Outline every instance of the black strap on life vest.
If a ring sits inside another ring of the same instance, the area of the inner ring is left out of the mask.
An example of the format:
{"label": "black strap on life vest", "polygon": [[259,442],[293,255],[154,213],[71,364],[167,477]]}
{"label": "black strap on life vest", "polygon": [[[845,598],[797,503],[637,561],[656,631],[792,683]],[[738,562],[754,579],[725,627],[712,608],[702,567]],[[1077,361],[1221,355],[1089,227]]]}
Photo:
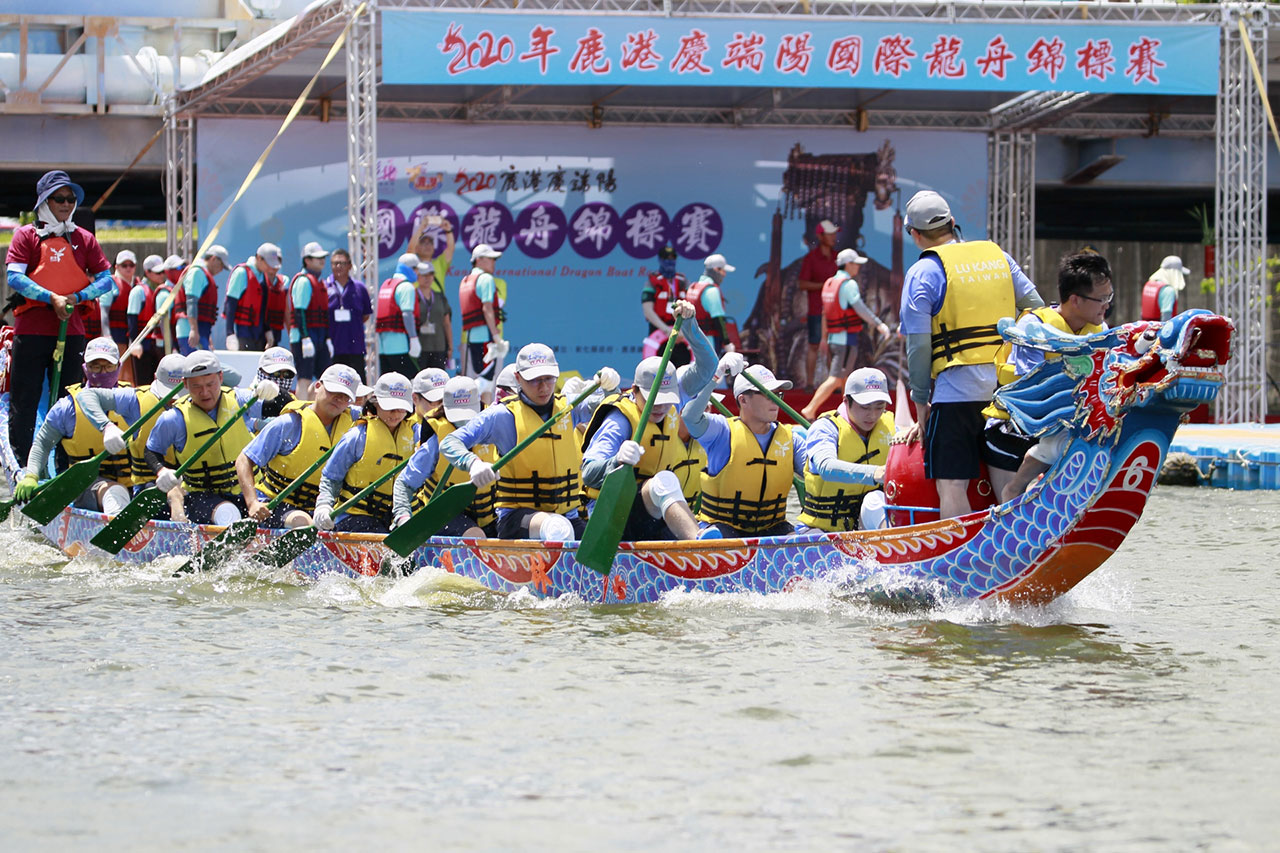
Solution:
{"label": "black strap on life vest", "polygon": [[934,358],[940,357],[948,362],[964,350],[986,346],[997,346],[1003,341],[994,324],[949,329],[944,322],[938,332],[931,335],[931,347]]}

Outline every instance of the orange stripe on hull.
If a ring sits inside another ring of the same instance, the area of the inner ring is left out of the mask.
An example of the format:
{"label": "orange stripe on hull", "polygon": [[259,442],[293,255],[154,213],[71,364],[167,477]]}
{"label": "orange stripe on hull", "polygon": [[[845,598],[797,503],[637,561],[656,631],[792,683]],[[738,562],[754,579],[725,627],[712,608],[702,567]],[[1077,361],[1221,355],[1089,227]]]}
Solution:
{"label": "orange stripe on hull", "polygon": [[1114,549],[1090,543],[1063,545],[1043,563],[1031,572],[982,597],[1023,604],[1044,605],[1071,589],[1097,568],[1114,553]]}

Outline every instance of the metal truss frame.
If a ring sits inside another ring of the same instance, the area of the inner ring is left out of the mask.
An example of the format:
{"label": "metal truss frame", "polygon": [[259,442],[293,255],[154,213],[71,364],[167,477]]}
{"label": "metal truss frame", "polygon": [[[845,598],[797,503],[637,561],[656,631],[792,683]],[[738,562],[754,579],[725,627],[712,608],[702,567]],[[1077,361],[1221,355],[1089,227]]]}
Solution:
{"label": "metal truss frame", "polygon": [[[354,271],[374,295],[379,284],[377,270],[378,259],[377,130],[378,101],[377,92],[379,66],[377,56],[378,17],[376,0],[365,0],[365,9],[358,13],[359,0],[345,0],[345,12],[353,18],[345,47],[346,59],[346,114],[348,177],[348,244]],[[373,346],[366,350],[376,356],[377,341],[374,335]]]}
{"label": "metal truss frame", "polygon": [[1035,133],[998,131],[988,134],[988,238],[994,241],[1014,258],[1028,277],[1034,280],[1035,165]]}
{"label": "metal truss frame", "polygon": [[193,259],[195,232],[195,183],[194,166],[195,120],[191,115],[177,115],[174,99],[170,98],[166,104],[164,131],[165,158],[164,187],[166,202],[166,249],[169,254],[178,254],[189,263]]}
{"label": "metal truss frame", "polygon": [[1217,111],[1216,262],[1216,310],[1235,321],[1234,352],[1226,367],[1226,381],[1217,399],[1217,417],[1220,422],[1263,422],[1267,411],[1267,348],[1270,341],[1266,254],[1267,178],[1267,123],[1262,99],[1256,84],[1238,22],[1244,21],[1248,39],[1260,68],[1266,69],[1268,16],[1266,7],[1244,3],[1224,7]]}

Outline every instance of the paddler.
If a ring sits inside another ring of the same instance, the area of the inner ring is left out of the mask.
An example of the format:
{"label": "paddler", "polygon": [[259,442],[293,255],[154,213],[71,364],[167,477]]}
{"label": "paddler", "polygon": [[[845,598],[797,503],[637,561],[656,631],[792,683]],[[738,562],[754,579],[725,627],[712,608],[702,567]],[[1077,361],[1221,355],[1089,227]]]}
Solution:
{"label": "paddler", "polygon": [[303,473],[351,428],[361,414],[353,405],[361,384],[358,374],[347,365],[330,365],[311,388],[312,401],[296,400],[288,404],[281,415],[270,422],[254,437],[236,459],[236,473],[250,517],[271,528],[308,526],[312,523],[310,512],[318,497],[321,473],[318,469],[271,512],[266,504]]}
{"label": "paddler", "polygon": [[59,443],[70,465],[92,458],[107,448],[112,453],[101,462],[97,480],[74,502],[74,506],[114,516],[130,499],[129,487],[132,481],[123,433],[129,424],[122,416],[113,414],[105,433],[91,422],[79,401],[86,388],[111,389],[117,386],[120,356],[115,342],[110,337],[97,337],[85,347],[83,370],[86,384],[68,387],[69,395],[57,401],[48,413],[30,451],[25,475],[15,487],[15,496],[20,500],[30,496],[42,474],[46,473],[50,454]]}
{"label": "paddler", "polygon": [[[455,377],[448,380],[442,388],[441,402],[423,420],[422,440],[409,463],[396,481],[393,493],[395,527],[407,521],[413,511],[421,508],[432,495],[449,464],[439,453],[439,441],[481,413],[481,401],[477,382],[469,377]],[[481,538],[495,535],[496,516],[494,512],[495,488],[491,485],[479,490],[468,510],[448,522],[436,535]],[[490,464],[498,458],[495,448],[491,446],[477,446],[476,454]],[[445,487],[468,482],[467,472],[453,469]]]}
{"label": "paddler", "polygon": [[[681,332],[692,354],[693,364],[679,369],[669,363],[662,379],[649,420],[639,442],[632,439],[662,358],[654,355],[641,361],[635,370],[633,385],[627,393],[606,396],[596,409],[585,432],[582,471],[583,491],[589,516],[606,477],[619,463],[634,466],[639,490],[622,535],[622,540],[696,539],[700,530],[688,503],[699,494],[703,454],[693,450],[698,444],[681,440],[680,405],[711,381],[717,362],[710,342],[695,322],[681,325]],[[673,324],[675,317],[690,319],[696,314],[692,303],[681,299],[669,306]],[[685,490],[691,481],[695,485],[690,496]],[[727,354],[726,358],[742,359],[741,355]]]}
{"label": "paddler", "polygon": [[520,387],[516,375],[515,363],[503,367],[499,373],[495,382],[495,395],[494,404],[499,404],[515,397],[519,394]]}
{"label": "paddler", "polygon": [[283,279],[277,274],[282,262],[280,247],[268,242],[260,245],[252,258],[234,267],[229,278],[224,310],[228,350],[262,351],[266,348],[266,317],[269,300],[278,279]]}
{"label": "paddler", "polygon": [[329,293],[321,278],[328,253],[318,242],[312,241],[304,246],[302,256],[303,269],[294,275],[290,283],[290,293],[293,321],[289,331],[290,347],[302,381],[300,388],[309,389],[315,377],[327,367],[329,359],[328,329],[329,323]]}
{"label": "paddler", "polygon": [[251,432],[257,433],[273,419],[280,415],[289,404],[295,401],[295,393],[298,381],[296,364],[291,350],[279,346],[269,348],[259,357],[255,381],[260,382],[268,379],[275,384],[279,393],[272,399],[254,407],[253,415],[248,421]]}
{"label": "paddler", "polygon": [[[1018,326],[1025,329],[1037,321],[1061,332],[1077,335],[1088,335],[1107,330],[1105,315],[1114,298],[1111,267],[1103,256],[1090,252],[1065,256],[1060,262],[1058,274],[1059,303],[1027,312],[1019,319]],[[1032,480],[1048,469],[1062,455],[1070,435],[1064,430],[1055,430],[1037,440],[1025,435],[1012,421],[1004,408],[994,401],[984,412],[989,418],[985,436],[987,442],[989,465],[1014,473],[997,494],[1003,502],[1023,493]],[[1056,353],[1046,353],[1038,349],[1004,343],[996,355],[997,384],[1005,385],[1028,373],[1044,361],[1060,358]]]}
{"label": "paddler", "polygon": [[414,413],[411,417],[415,424],[419,424],[431,413],[439,407],[444,394],[444,387],[450,378],[447,372],[440,368],[430,367],[419,372],[412,380],[414,405],[415,409]]}
{"label": "paddler", "polygon": [[64,396],[67,386],[80,382],[85,344],[83,317],[74,310],[78,304],[94,301],[111,290],[110,263],[92,233],[76,226],[72,216],[85,193],[63,170],[44,173],[38,182],[35,206],[36,222],[15,229],[6,260],[8,285],[24,299],[15,309],[14,339],[9,372],[11,378],[9,440],[17,459],[27,459],[31,447],[37,413],[46,383],[53,382],[54,357],[62,320],[69,321],[55,397]]}
{"label": "paddler", "polygon": [[195,523],[225,525],[240,519],[247,510],[243,497],[236,489],[235,460],[252,438],[246,421],[253,413],[251,409],[190,467],[182,480],[177,477],[174,470],[186,461],[220,427],[250,400],[270,401],[278,394],[278,386],[271,380],[258,380],[252,390],[223,388],[223,367],[215,353],[198,349],[185,358],[184,383],[189,396],[161,415],[147,440],[144,460],[156,477],[156,485],[168,494],[179,488],[184,496],[181,517],[174,517],[175,522],[189,520]]}
{"label": "paddler", "polygon": [[[566,399],[555,391],[560,369],[553,350],[541,343],[531,343],[520,349],[516,361],[517,380],[521,389],[518,396],[504,404],[492,406],[441,441],[441,453],[460,470],[467,471],[471,482],[481,488],[497,483],[497,537],[503,539],[541,539],[547,541],[570,541],[579,538],[586,526],[579,514],[581,452],[574,425],[588,421],[590,412],[584,405],[559,418],[552,427],[499,471],[473,451],[481,445],[493,445],[499,457],[509,451],[554,414],[568,408]],[[605,366],[594,377],[608,393],[619,387],[618,371]]]}
{"label": "paddler", "polygon": [[338,442],[335,451],[324,466],[313,516],[315,526],[322,530],[388,534],[392,521],[392,481],[385,482],[336,520],[333,515],[335,505],[350,499],[412,453],[414,449],[414,431],[407,418],[413,409],[411,381],[403,375],[394,372],[382,375],[374,386],[371,402],[375,414],[360,418]]}
{"label": "paddler", "polygon": [[885,496],[876,488],[884,482],[889,445],[895,433],[894,415],[886,409],[890,401],[887,378],[880,370],[868,367],[852,371],[844,383],[844,399],[836,410],[825,413],[811,424],[805,445],[805,491],[799,523],[825,531],[848,531],[856,529],[874,529],[883,525]]}
{"label": "paddler", "polygon": [[707,452],[707,467],[702,479],[703,491],[698,519],[727,538],[788,535],[794,529],[786,519],[786,504],[795,476],[805,472],[804,429],[777,423],[779,405],[757,389],[744,374],[749,373],[773,393],[793,387],[790,381],[777,379],[765,365],[750,365],[735,378],[733,390],[741,414],[731,418],[705,412],[716,380],[707,383],[698,396],[684,406],[683,417],[687,428]]}

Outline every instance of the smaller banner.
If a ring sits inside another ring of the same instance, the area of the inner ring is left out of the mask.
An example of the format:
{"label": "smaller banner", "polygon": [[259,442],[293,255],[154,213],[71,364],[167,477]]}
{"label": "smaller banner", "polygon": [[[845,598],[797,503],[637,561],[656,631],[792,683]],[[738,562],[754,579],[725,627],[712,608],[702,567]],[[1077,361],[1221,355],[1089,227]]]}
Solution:
{"label": "smaller banner", "polygon": [[1118,94],[1217,94],[1219,30],[1214,24],[1117,24],[1075,23],[863,22],[856,19],[800,17],[792,19],[613,16],[534,13],[457,13],[428,10],[384,10],[382,81],[388,84],[694,86],[812,87],[992,91],[1054,90]]}

